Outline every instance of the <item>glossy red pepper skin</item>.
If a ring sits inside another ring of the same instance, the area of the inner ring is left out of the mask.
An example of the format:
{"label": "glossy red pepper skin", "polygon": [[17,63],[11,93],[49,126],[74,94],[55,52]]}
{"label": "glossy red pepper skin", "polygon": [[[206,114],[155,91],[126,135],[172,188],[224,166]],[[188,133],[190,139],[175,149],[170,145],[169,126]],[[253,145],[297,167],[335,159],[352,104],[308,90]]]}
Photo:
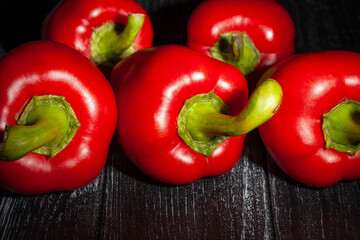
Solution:
{"label": "glossy red pepper skin", "polygon": [[175,184],[186,184],[207,176],[214,176],[222,174],[230,170],[236,163],[242,154],[243,144],[246,134],[226,140],[215,149],[209,157],[194,151],[184,143],[177,133],[177,117],[186,100],[195,95],[212,91],[220,97],[231,109],[231,114],[238,114],[246,104],[248,96],[248,90],[246,81],[242,74],[234,67],[208,57],[185,47],[169,45],[141,50],[128,57],[115,66],[111,76],[111,80],[117,99],[119,114],[117,132],[118,139],[127,155],[134,163],[140,169],[151,177],[164,182]]}
{"label": "glossy red pepper skin", "polygon": [[42,35],[43,39],[55,41],[63,43],[79,51],[89,58],[90,58],[90,38],[93,31],[96,28],[107,22],[116,23],[126,25],[127,21],[127,17],[129,13],[141,13],[145,15],[145,22],[134,42],[136,50],[152,46],[153,35],[153,31],[149,16],[143,8],[138,3],[133,0],[63,0],[47,17],[43,24]]}
{"label": "glossy red pepper skin", "polygon": [[3,134],[6,125],[16,125],[16,121],[27,103],[33,96],[52,95],[64,96],[66,101],[70,103],[81,125],[74,137],[67,147],[51,159],[43,155],[31,153],[20,159],[12,162],[0,161],[0,183],[1,187],[14,192],[26,194],[34,194],[75,189],[84,186],[97,177],[102,170],[106,162],[109,145],[116,126],[117,112],[115,97],[109,83],[101,73],[91,62],[78,52],[62,44],[48,41],[38,41],[23,45],[3,56],[0,60],[0,130]]}
{"label": "glossy red pepper skin", "polygon": [[277,1],[261,0],[221,0],[223,1],[208,0],[200,4],[194,11],[189,19],[188,28],[188,35],[187,46],[205,54],[211,56],[209,49],[217,42],[220,34],[235,32],[239,32],[246,33],[259,51],[261,55],[260,61],[254,72],[261,72],[278,61],[293,54],[294,52],[294,38],[295,32],[293,23],[291,17],[287,12]]}
{"label": "glossy red pepper skin", "polygon": [[360,102],[360,54],[343,51],[323,51],[325,52],[299,54],[270,68],[265,75],[278,81],[283,90],[283,104],[275,116],[259,128],[262,140],[273,158],[283,171],[295,179],[310,186],[321,187],[329,186],[343,180],[348,180],[360,178],[360,151],[353,156],[347,153],[325,148],[325,142],[322,130],[322,115],[329,111],[344,99],[352,99]]}

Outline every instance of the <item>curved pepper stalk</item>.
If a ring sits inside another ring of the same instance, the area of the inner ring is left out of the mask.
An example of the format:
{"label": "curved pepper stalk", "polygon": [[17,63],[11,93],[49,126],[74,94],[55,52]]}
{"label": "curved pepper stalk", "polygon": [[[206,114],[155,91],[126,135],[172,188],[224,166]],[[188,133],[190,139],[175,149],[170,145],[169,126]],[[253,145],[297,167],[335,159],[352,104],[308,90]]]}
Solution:
{"label": "curved pepper stalk", "polygon": [[211,92],[194,96],[186,101],[179,115],[178,122],[178,133],[185,143],[195,151],[205,155],[210,156],[216,147],[231,136],[237,136],[245,134],[256,128],[271,118],[279,109],[282,102],[282,90],[279,84],[274,79],[267,79],[260,84],[255,90],[251,96],[248,103],[241,113],[236,116],[232,116],[228,115],[229,109],[220,98]]}
{"label": "curved pepper stalk", "polygon": [[130,55],[136,51],[134,43],[136,37],[140,31],[144,23],[145,19],[145,14],[131,14],[131,12],[128,16],[128,22],[126,26],[121,25],[113,23],[105,23],[101,26],[93,31],[90,41],[91,51],[91,55],[92,59],[96,64],[108,66],[113,67],[120,60]]}
{"label": "curved pepper stalk", "polygon": [[[260,85],[251,98],[249,105],[245,107],[248,101],[248,89],[245,77],[239,70],[228,64],[219,61],[186,47],[174,45],[167,45],[139,51],[118,63],[112,72],[111,79],[114,91],[117,97],[119,114],[118,123],[117,138],[125,153],[134,164],[147,175],[160,181],[172,184],[185,184],[193,182],[201,178],[221,175],[231,170],[239,160],[242,154],[246,133],[275,113],[279,107],[282,98],[281,89],[275,81],[269,80]],[[221,144],[221,139],[228,139]],[[243,134],[235,137],[230,137],[238,134]],[[185,138],[189,136],[190,142]]]}
{"label": "curved pepper stalk", "polygon": [[45,155],[52,158],[66,147],[71,141],[75,135],[77,130],[81,126],[75,114],[70,105],[63,96],[45,95],[43,96],[34,96],[30,102],[26,106],[18,121],[16,126],[7,126],[3,135],[3,139],[0,145],[0,159],[6,161],[14,161],[19,159],[31,152]]}

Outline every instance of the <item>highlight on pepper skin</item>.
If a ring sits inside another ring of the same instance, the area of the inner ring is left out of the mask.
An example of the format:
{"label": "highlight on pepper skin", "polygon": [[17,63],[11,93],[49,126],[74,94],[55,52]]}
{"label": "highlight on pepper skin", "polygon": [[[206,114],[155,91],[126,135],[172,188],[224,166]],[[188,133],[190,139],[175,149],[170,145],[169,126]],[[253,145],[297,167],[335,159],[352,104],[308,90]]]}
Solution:
{"label": "highlight on pepper skin", "polygon": [[217,176],[230,171],[241,157],[244,141],[247,133],[274,115],[282,100],[282,90],[275,80],[268,80],[261,84],[248,100],[248,90],[246,80],[239,70],[228,64],[218,61],[198,52],[185,47],[172,45],[165,45],[158,47],[141,50],[128,57],[115,66],[111,76],[111,83],[114,89],[117,100],[119,114],[117,132],[118,140],[129,159],[140,169],[149,176],[163,182],[174,184],[186,184],[207,176]]}
{"label": "highlight on pepper skin", "polygon": [[93,61],[106,75],[110,75],[110,71],[117,62],[138,50],[152,46],[153,36],[153,30],[149,16],[143,8],[134,0],[121,1],[105,0],[64,0],[51,11],[43,22],[42,33],[42,39],[54,41],[63,43],[77,50]]}
{"label": "highlight on pepper skin", "polygon": [[86,185],[96,178],[105,166],[110,142],[116,127],[117,115],[116,100],[111,87],[107,80],[91,61],[77,51],[63,44],[47,41],[38,41],[25,44],[11,51],[0,59],[0,93],[2,97],[0,103],[0,130],[3,140],[0,144],[0,186],[10,191],[23,194],[36,194],[59,191],[73,190]]}
{"label": "highlight on pepper skin", "polygon": [[293,22],[290,16],[278,1],[274,1],[262,0],[258,1],[248,0],[233,0],[211,1],[208,0],[201,3],[193,12],[188,22],[187,35],[187,46],[207,55],[235,66],[245,75],[249,75],[254,72],[260,75],[269,67],[275,63],[285,58],[294,54],[294,48],[295,30]]}
{"label": "highlight on pepper skin", "polygon": [[267,149],[274,160],[284,172],[299,182],[315,187],[327,187],[343,180],[351,180],[360,178],[360,136],[359,132],[360,100],[359,94],[360,90],[360,54],[346,51],[324,51],[322,52],[304,53],[296,55],[272,67],[264,76],[276,79],[283,89],[284,95],[284,101],[277,114],[265,124],[259,127],[260,135]]}

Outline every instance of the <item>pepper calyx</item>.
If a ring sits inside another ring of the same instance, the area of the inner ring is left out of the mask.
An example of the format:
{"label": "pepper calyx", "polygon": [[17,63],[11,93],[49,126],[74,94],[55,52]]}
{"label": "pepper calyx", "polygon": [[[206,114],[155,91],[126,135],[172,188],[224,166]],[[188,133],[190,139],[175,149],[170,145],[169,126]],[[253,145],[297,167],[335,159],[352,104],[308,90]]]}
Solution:
{"label": "pepper calyx", "polygon": [[188,146],[198,153],[201,153],[209,157],[213,151],[219,145],[224,141],[230,137],[227,136],[215,136],[211,134],[210,135],[203,132],[201,128],[201,124],[206,117],[206,115],[217,114],[219,113],[224,114],[229,114],[230,110],[228,106],[215,94],[212,92],[196,95],[186,101],[178,116],[178,134]]}
{"label": "pepper calyx", "polygon": [[90,38],[90,44],[91,58],[96,64],[110,67],[114,67],[120,60],[125,58],[135,52],[136,50],[134,43],[136,37],[140,31],[144,23],[145,19],[145,14],[138,14],[130,13],[128,16],[128,21],[126,26],[119,24],[108,22],[105,23],[101,26],[95,29],[94,30]]}
{"label": "pepper calyx", "polygon": [[347,99],[342,101],[325,114],[323,114],[323,121],[322,128],[327,150],[328,149],[333,149],[337,151],[342,152],[348,153],[354,156],[359,149],[360,151],[360,102],[351,99]]}
{"label": "pepper calyx", "polygon": [[229,32],[231,33],[220,34],[217,42],[213,46],[209,48],[210,53],[214,58],[232,65],[239,69],[244,75],[248,75],[254,71],[259,62],[261,57],[260,53],[250,38],[245,33],[237,32]]}
{"label": "pepper calyx", "polygon": [[6,161],[13,161],[21,158],[31,152],[47,156],[52,158],[64,149],[72,140],[80,126],[80,124],[73,110],[70,105],[63,96],[47,95],[41,96],[34,96],[29,103],[28,103],[17,121],[17,125],[7,126],[6,127],[0,147],[0,159]]}
{"label": "pepper calyx", "polygon": [[212,92],[196,95],[186,101],[182,108],[178,117],[178,134],[188,146],[197,152],[209,157],[216,147],[231,136],[239,136],[247,133],[256,128],[271,118],[278,110],[282,102],[282,90],[279,84],[274,79],[266,79],[257,86],[244,109],[236,116],[229,115],[229,108],[217,95]]}

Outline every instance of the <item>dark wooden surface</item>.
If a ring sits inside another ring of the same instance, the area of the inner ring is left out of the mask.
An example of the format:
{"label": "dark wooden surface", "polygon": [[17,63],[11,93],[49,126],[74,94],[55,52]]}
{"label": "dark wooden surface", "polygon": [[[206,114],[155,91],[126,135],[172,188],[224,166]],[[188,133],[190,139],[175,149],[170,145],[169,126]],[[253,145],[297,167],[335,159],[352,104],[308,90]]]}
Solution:
{"label": "dark wooden surface", "polygon": [[[85,187],[69,192],[62,192],[33,196],[23,196],[0,190],[0,239],[360,239],[360,181],[342,182],[330,187],[318,189],[303,185],[286,176],[276,165],[266,151],[257,132],[255,131],[247,136],[243,155],[233,170],[223,176],[208,178],[183,186],[173,186],[160,183],[149,178],[139,171],[124,154],[115,139],[111,145],[107,165],[98,178]],[[358,0],[281,0],[282,5],[290,12],[296,27],[296,51],[300,52],[333,49],[341,49],[360,52],[360,5]],[[39,39],[40,27],[42,20],[50,9],[57,4],[57,0],[10,1],[0,0],[0,55],[28,41]],[[137,1],[149,12],[155,31],[154,45],[173,44],[184,44],[186,39],[186,26],[187,20],[192,11],[201,1],[197,0],[141,0]]]}

